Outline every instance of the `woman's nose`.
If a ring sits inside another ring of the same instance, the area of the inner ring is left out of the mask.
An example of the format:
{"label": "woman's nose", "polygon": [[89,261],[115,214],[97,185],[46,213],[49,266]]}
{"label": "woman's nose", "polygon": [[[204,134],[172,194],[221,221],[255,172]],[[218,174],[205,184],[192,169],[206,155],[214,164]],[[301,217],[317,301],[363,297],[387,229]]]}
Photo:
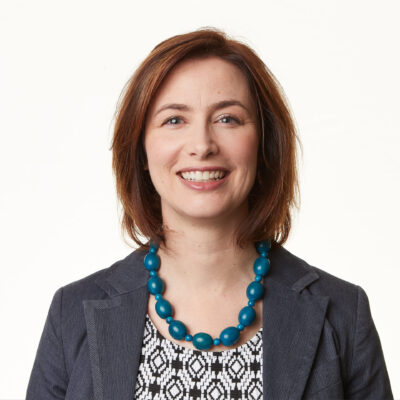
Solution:
{"label": "woman's nose", "polygon": [[203,159],[207,157],[212,154],[218,154],[218,146],[216,141],[211,127],[207,124],[201,124],[203,125],[194,126],[191,133],[188,138],[187,148],[189,155],[199,157],[197,158]]}

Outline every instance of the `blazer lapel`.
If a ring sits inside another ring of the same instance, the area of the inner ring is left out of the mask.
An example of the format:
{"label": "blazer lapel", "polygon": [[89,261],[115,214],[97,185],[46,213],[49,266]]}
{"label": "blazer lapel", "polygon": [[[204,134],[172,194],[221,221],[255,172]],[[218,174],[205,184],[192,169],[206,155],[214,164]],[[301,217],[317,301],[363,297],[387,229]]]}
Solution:
{"label": "blazer lapel", "polygon": [[[281,247],[271,249],[271,271],[264,281],[265,292],[263,300],[263,399],[301,399],[310,373],[322,330],[329,298],[310,294],[305,288],[319,277],[317,273],[306,267],[306,263]],[[87,330],[95,400],[107,400],[112,399],[129,400],[133,398],[140,361],[148,299],[147,282],[149,275],[142,264],[145,252],[137,250],[110,268],[110,273],[105,277],[101,276],[96,282],[110,297],[104,300],[87,300],[83,301]]]}
{"label": "blazer lapel", "polygon": [[288,399],[292,400],[301,399],[314,359],[321,334],[328,302],[328,298],[302,295],[298,293],[287,293],[281,288],[277,288],[276,282],[270,281],[266,283],[266,291],[264,299],[263,312],[263,385],[264,399]]}
{"label": "blazer lapel", "polygon": [[[87,300],[83,301],[86,322],[93,383],[94,400],[132,400],[134,392],[140,359],[148,299],[148,292],[146,286],[148,273],[143,266],[143,254],[136,252],[127,257],[121,265],[105,280],[98,280],[97,284],[103,288],[111,297],[111,299],[101,300]],[[134,258],[130,257],[135,254]]]}
{"label": "blazer lapel", "polygon": [[[317,350],[326,314],[329,297],[314,295],[302,290],[311,283],[320,278],[317,273],[305,267],[306,263],[293,255],[283,248],[278,248],[270,255],[271,263],[271,274],[264,279],[265,294],[263,300],[263,398],[276,400],[285,399],[293,400],[302,398]],[[296,267],[292,268],[295,262]]]}

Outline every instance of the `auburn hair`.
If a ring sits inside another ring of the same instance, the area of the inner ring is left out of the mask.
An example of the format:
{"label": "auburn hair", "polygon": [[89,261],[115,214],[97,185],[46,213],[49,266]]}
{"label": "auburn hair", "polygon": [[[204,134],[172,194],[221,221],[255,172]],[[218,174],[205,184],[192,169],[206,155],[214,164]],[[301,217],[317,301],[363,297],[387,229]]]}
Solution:
{"label": "auburn hair", "polygon": [[284,94],[277,80],[264,63],[248,45],[233,39],[219,29],[209,27],[174,36],[158,44],[136,70],[122,92],[116,113],[115,127],[112,142],[112,166],[116,181],[117,196],[123,207],[121,226],[140,248],[149,249],[149,240],[165,244],[160,197],[153,186],[149,172],[144,170],[147,160],[143,144],[146,116],[150,105],[168,72],[180,62],[190,58],[202,58],[210,56],[216,56],[237,66],[246,76],[250,91],[253,95],[257,110],[259,141],[257,175],[253,186],[248,196],[249,212],[248,216],[235,233],[236,244],[242,248],[246,243],[270,238],[273,245],[281,245],[287,240],[291,227],[291,211],[294,206],[298,208],[299,191],[297,166],[296,143],[297,136],[294,123]]}

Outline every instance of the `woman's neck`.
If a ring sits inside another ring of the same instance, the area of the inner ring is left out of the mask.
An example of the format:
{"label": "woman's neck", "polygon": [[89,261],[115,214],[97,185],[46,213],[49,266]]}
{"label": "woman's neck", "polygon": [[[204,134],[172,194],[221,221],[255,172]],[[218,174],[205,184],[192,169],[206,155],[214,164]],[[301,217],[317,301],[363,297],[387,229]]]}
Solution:
{"label": "woman's neck", "polygon": [[161,245],[158,251],[161,261],[159,275],[163,278],[170,289],[174,288],[180,292],[197,297],[205,294],[219,296],[227,293],[231,293],[249,283],[254,277],[252,265],[258,253],[251,242],[242,249],[236,245],[233,235],[236,225],[231,223],[210,226],[189,224],[175,224],[172,228],[164,223],[166,246]]}

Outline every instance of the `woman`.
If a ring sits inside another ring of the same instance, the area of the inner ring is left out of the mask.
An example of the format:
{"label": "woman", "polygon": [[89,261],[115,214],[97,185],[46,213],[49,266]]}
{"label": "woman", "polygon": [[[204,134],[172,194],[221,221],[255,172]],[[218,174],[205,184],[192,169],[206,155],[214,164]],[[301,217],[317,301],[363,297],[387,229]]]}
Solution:
{"label": "woman", "polygon": [[140,66],[127,86],[118,113],[113,141],[113,165],[119,197],[123,206],[123,227],[140,247],[124,259],[83,279],[60,288],[54,295],[38,350],[27,392],[27,399],[146,399],[150,398],[287,399],[393,399],[379,338],[371,316],[367,297],[363,289],[309,265],[282,247],[290,232],[292,207],[297,204],[296,135],[292,120],[278,83],[256,54],[247,46],[214,29],[203,29],[170,38],[157,46]]}

